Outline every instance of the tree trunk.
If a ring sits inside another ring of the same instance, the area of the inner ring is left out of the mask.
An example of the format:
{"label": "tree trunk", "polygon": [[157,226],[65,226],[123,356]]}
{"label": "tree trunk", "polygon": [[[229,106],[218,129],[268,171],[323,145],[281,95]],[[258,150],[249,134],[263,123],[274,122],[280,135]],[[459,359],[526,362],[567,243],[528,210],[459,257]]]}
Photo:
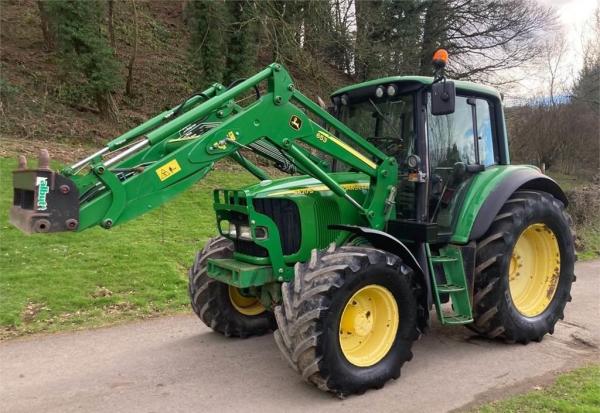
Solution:
{"label": "tree trunk", "polygon": [[115,54],[116,52],[116,45],[114,29],[114,0],[108,0],[108,28],[110,43],[110,44]]}
{"label": "tree trunk", "polygon": [[188,23],[188,11],[187,13],[188,0],[181,0],[180,5],[180,12],[181,18],[183,23],[186,24]]}
{"label": "tree trunk", "polygon": [[437,48],[441,46],[443,31],[445,4],[443,1],[437,0],[430,0],[425,15],[423,31],[423,38],[421,46],[421,50],[419,74],[428,76],[432,74],[431,63],[433,54]]}
{"label": "tree trunk", "polygon": [[101,116],[105,119],[114,122],[118,122],[118,112],[115,101],[110,92],[96,92],[96,102]]}
{"label": "tree trunk", "polygon": [[368,76],[367,63],[368,58],[367,55],[368,39],[367,26],[368,13],[367,8],[368,6],[365,2],[357,1],[355,3],[356,27],[356,39],[355,62],[355,74],[358,80],[366,80],[367,74]]}
{"label": "tree trunk", "polygon": [[46,7],[45,1],[39,0],[35,3],[37,4],[40,16],[41,28],[44,40],[45,45],[47,50],[50,51],[54,50],[56,46],[56,33]]}
{"label": "tree trunk", "polygon": [[133,94],[133,70],[135,62],[137,56],[138,44],[138,16],[137,12],[136,1],[132,0],[134,30],[133,49],[128,65],[128,76],[126,82],[126,95],[132,98]]}

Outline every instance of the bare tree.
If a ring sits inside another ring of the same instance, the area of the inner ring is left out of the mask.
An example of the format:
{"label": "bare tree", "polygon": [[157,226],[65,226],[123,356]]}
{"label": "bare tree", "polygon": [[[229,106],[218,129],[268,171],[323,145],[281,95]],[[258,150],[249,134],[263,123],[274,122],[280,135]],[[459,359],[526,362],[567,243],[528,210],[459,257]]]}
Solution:
{"label": "bare tree", "polygon": [[112,49],[116,52],[116,45],[114,27],[114,0],[108,0],[108,29],[110,45]]}
{"label": "bare tree", "polygon": [[552,9],[543,6],[535,2],[524,0],[483,0],[479,1],[463,0],[447,0],[447,18],[440,22],[445,35],[441,39],[442,44],[448,48],[452,56],[450,70],[455,78],[463,78],[489,80],[499,72],[521,66],[540,54],[543,44],[544,34],[553,29],[556,23],[556,17]]}
{"label": "bare tree", "polygon": [[522,65],[540,54],[545,34],[555,25],[555,15],[551,9],[529,0],[418,0],[386,1],[356,1],[355,71],[359,79],[395,74],[399,71],[431,75],[431,56],[438,47],[446,48],[451,56],[448,72],[451,77],[461,79],[482,80],[492,83],[501,83],[497,75]]}
{"label": "bare tree", "polygon": [[[557,84],[562,80],[561,71],[564,58],[567,47],[563,35],[559,31],[554,38],[545,41],[544,56],[545,64],[548,74],[548,90],[550,101],[554,107],[558,103],[556,102]],[[565,93],[564,86],[562,92]]]}
{"label": "bare tree", "polygon": [[138,15],[136,3],[136,0],[131,1],[132,8],[134,33],[133,34],[133,49],[127,66],[128,74],[126,82],[126,95],[131,97],[134,93],[133,92],[133,72],[135,61],[137,56],[138,48]]}
{"label": "bare tree", "polygon": [[47,50],[54,50],[56,46],[56,32],[55,27],[53,27],[52,21],[46,6],[46,2],[42,0],[37,0],[37,4],[40,17],[41,28],[44,40],[45,45]]}

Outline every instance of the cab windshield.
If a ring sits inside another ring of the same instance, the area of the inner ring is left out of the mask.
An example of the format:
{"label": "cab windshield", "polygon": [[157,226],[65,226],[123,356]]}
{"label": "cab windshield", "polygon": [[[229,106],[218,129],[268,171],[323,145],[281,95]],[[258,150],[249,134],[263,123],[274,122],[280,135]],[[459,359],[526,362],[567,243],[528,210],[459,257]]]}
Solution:
{"label": "cab windshield", "polygon": [[340,120],[353,130],[362,136],[387,155],[395,157],[401,166],[409,154],[413,152],[415,137],[414,94],[407,94],[396,97],[385,99],[367,98],[366,100],[348,105],[341,105],[339,114]]}
{"label": "cab windshield", "polygon": [[[375,146],[388,156],[392,156],[396,159],[399,169],[399,185],[396,198],[396,213],[398,218],[409,219],[414,219],[416,214],[415,205],[415,183],[407,180],[408,168],[406,161],[409,155],[414,154],[416,139],[416,118],[414,109],[416,96],[412,93],[386,99],[368,98],[362,101],[341,106],[339,113],[340,120]],[[340,166],[334,161],[334,170],[341,170]]]}

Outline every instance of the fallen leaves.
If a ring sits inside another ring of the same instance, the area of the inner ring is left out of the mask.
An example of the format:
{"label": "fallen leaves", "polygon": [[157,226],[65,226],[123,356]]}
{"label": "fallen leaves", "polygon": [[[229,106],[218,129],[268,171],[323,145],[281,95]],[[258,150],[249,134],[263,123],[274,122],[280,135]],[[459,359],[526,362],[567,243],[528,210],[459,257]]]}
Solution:
{"label": "fallen leaves", "polygon": [[113,292],[108,289],[107,288],[102,286],[98,286],[95,291],[91,294],[93,298],[108,297],[112,296]]}

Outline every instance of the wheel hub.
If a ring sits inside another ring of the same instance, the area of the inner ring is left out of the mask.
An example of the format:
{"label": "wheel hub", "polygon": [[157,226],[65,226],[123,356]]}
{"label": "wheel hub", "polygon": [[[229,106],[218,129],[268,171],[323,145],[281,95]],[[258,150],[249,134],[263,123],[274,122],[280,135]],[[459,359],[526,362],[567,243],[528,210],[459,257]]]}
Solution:
{"label": "wheel hub", "polygon": [[239,289],[235,287],[230,285],[228,289],[230,301],[234,308],[239,312],[244,315],[250,316],[254,316],[258,315],[262,313],[267,310],[265,308],[257,297],[246,296],[242,294]]}
{"label": "wheel hub", "polygon": [[384,287],[377,285],[369,285],[359,290],[348,300],[340,319],[339,339],[342,352],[349,362],[360,367],[367,367],[375,364],[385,357],[394,343],[399,323],[398,308],[394,297],[390,291]]}
{"label": "wheel hub", "polygon": [[556,292],[560,273],[560,252],[557,239],[552,230],[544,224],[539,223],[528,226],[520,235],[512,251],[509,268],[509,287],[513,303],[519,312],[528,317],[534,317],[544,312],[550,304]]}

